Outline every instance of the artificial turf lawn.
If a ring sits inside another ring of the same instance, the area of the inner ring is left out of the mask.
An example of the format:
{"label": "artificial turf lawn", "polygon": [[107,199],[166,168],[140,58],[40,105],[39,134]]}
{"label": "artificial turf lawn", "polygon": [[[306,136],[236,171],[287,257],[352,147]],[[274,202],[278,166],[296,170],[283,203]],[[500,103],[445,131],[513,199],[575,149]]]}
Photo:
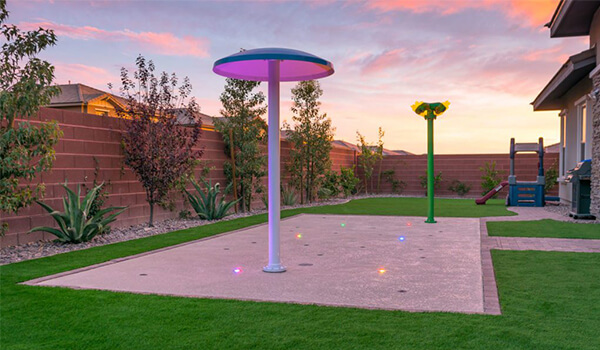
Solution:
{"label": "artificial turf lawn", "polygon": [[543,220],[512,222],[487,222],[488,236],[523,237],[567,238],[580,239],[600,239],[600,225],[557,221],[548,219]]}
{"label": "artificial turf lawn", "polygon": [[[306,208],[301,211],[307,213],[353,215],[386,215],[409,216],[427,216],[427,198],[399,197],[389,197],[385,198],[372,198],[353,200],[344,204],[319,207]],[[434,208],[435,216],[444,217],[474,217],[497,216],[511,216],[517,214],[507,210],[503,200],[494,199],[488,201],[486,205],[476,205],[474,200],[468,199],[454,199],[436,198]]]}
{"label": "artificial turf lawn", "polygon": [[[501,316],[440,313],[420,313],[284,304],[201,299],[18,285],[23,281],[60,272],[265,222],[265,214],[195,228],[8,265],[0,267],[0,343],[3,349],[308,349],[597,349],[600,342],[600,254],[541,252],[492,251],[503,312]],[[306,208],[283,212],[284,217],[306,211]],[[321,213],[329,213],[327,206]],[[368,212],[368,205],[362,211]]]}

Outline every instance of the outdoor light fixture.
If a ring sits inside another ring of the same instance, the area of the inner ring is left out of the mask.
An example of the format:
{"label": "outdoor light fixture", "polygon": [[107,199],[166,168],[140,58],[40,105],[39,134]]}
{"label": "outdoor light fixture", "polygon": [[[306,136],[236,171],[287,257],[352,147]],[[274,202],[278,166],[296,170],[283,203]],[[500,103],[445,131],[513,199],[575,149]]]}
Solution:
{"label": "outdoor light fixture", "polygon": [[301,81],[318,79],[334,74],[334,69],[332,63],[324,59],[302,51],[282,48],[262,48],[242,51],[220,59],[214,63],[213,72],[226,77],[243,80],[268,81],[268,224],[269,246],[269,264],[262,269],[266,272],[285,272],[286,268],[281,264],[280,249],[280,117],[280,81]]}
{"label": "outdoor light fixture", "polygon": [[436,223],[434,216],[434,143],[433,122],[437,117],[446,111],[450,103],[449,101],[444,102],[428,103],[418,101],[413,105],[411,106],[414,112],[419,115],[424,117],[427,121],[428,125],[428,157],[427,180],[428,210],[428,215],[426,223]]}

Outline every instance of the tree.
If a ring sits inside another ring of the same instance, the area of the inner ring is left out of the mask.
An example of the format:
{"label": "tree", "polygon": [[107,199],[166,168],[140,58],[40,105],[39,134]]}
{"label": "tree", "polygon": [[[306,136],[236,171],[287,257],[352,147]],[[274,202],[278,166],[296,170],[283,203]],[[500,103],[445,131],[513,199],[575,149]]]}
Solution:
{"label": "tree", "polygon": [[288,169],[292,178],[292,184],[301,192],[301,203],[314,201],[321,177],[331,166],[330,154],[334,131],[330,118],[325,114],[320,114],[320,103],[318,99],[322,96],[323,92],[318,81],[300,81],[292,90],[292,96],[293,104],[291,109],[294,114],[292,118],[295,123],[293,127],[284,122],[284,129],[289,129],[289,140],[293,147],[290,153],[290,162]]}
{"label": "tree", "polygon": [[[39,173],[51,169],[55,158],[54,147],[62,134],[55,121],[35,126],[27,122],[14,123],[17,118],[26,118],[37,113],[40,106],[48,104],[52,96],[59,92],[59,88],[50,86],[54,78],[54,67],[48,62],[40,59],[36,56],[46,48],[56,44],[57,38],[53,31],[40,28],[34,31],[22,32],[16,26],[4,24],[8,17],[5,0],[0,0],[0,33],[4,37],[0,59],[0,212],[15,213],[20,209],[29,205],[44,194],[44,187],[41,183],[34,186],[21,183],[34,179]],[[4,233],[8,228],[5,222],[0,228],[0,232]]]}
{"label": "tree", "polygon": [[235,160],[235,175],[232,161],[224,163],[224,172],[229,181],[233,182],[234,175],[236,179],[234,190],[240,200],[241,211],[250,211],[255,192],[263,190],[260,179],[266,175],[266,163],[267,159],[260,147],[266,143],[266,133],[267,127],[266,122],[260,117],[267,111],[264,105],[265,97],[261,91],[254,94],[253,90],[259,86],[260,82],[242,80],[227,78],[224,92],[219,96],[222,104],[221,114],[223,118],[215,119],[215,129],[222,134],[225,145],[225,153],[230,157],[232,146]]}
{"label": "tree", "polygon": [[154,205],[161,203],[179,178],[194,165],[193,161],[202,157],[202,151],[194,149],[200,137],[200,128],[199,107],[194,98],[190,98],[192,86],[188,78],[184,78],[183,83],[179,85],[178,78],[173,72],[170,76],[166,71],[156,75],[153,61],[147,61],[141,54],[136,60],[136,69],[131,80],[127,69],[121,68],[122,93],[127,101],[126,106],[117,108],[117,113],[121,118],[130,119],[122,140],[125,164],[132,169],[146,191],[146,199],[150,206],[149,226],[153,226]]}
{"label": "tree", "polygon": [[358,146],[361,150],[361,154],[358,161],[358,166],[362,169],[364,178],[365,193],[368,193],[368,185],[371,181],[371,192],[373,189],[373,173],[375,164],[383,159],[383,140],[384,132],[381,127],[379,127],[378,134],[378,140],[377,145],[368,144],[364,136],[357,130],[357,138]]}

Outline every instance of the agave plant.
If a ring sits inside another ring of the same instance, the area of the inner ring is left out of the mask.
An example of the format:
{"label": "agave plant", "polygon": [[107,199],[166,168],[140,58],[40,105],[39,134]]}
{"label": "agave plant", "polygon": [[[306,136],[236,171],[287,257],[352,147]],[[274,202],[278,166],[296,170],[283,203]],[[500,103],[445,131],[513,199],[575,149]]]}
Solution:
{"label": "agave plant", "polygon": [[281,196],[282,204],[286,206],[292,206],[296,204],[297,202],[297,196],[295,192],[292,188],[286,186],[282,186],[281,189]]}
{"label": "agave plant", "polygon": [[[107,228],[110,223],[116,220],[116,217],[124,211],[126,207],[111,207],[99,210],[92,216],[88,218],[93,203],[103,185],[103,183],[91,189],[83,199],[81,199],[81,187],[78,186],[77,194],[65,185],[63,185],[67,193],[67,197],[63,199],[64,212],[59,211],[42,202],[38,201],[36,202],[50,213],[50,214],[58,224],[59,228],[45,227],[35,227],[28,232],[43,231],[48,232],[56,236],[59,241],[73,243],[87,242]],[[104,216],[112,212],[109,216],[105,217]]]}
{"label": "agave plant", "polygon": [[[204,180],[202,180],[206,188],[205,192],[197,182],[191,181],[198,195],[193,194],[186,190],[185,191],[190,204],[200,218],[207,220],[217,220],[227,216],[229,210],[239,199],[236,201],[226,201],[225,196],[221,196],[220,201],[216,201],[220,193],[220,184],[216,183],[214,186]],[[225,188],[225,192],[230,192],[231,184]]]}

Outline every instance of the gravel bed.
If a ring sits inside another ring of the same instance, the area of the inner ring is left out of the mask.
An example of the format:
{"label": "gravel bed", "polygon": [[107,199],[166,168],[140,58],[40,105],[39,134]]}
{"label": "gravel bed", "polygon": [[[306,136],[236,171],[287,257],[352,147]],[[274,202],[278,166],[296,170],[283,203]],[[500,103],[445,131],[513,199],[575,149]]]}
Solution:
{"label": "gravel bed", "polygon": [[[17,246],[6,247],[0,249],[0,265],[44,257],[67,252],[146,237],[208,224],[217,222],[197,219],[169,219],[160,222],[156,222],[154,227],[150,227],[146,224],[140,224],[132,226],[119,228],[112,228],[110,234],[100,235],[89,242],[73,244],[50,241],[39,241]],[[343,199],[335,199],[309,204],[282,207],[284,209],[303,208],[317,206],[340,204],[356,199],[380,197],[415,197],[395,194],[374,194],[372,195],[362,195],[354,196]],[[569,207],[565,205],[548,205],[545,209],[565,216],[565,221],[588,223],[599,223],[599,220],[576,220],[568,216]],[[243,217],[266,213],[266,208],[246,213],[233,214],[222,220],[231,220]]]}
{"label": "gravel bed", "polygon": [[[148,227],[147,223],[126,227],[116,228],[112,228],[109,234],[99,235],[95,237],[91,241],[77,244],[65,243],[53,241],[38,241],[16,246],[6,247],[0,249],[0,265],[8,264],[21,261],[39,258],[72,251],[78,250],[146,237],[213,223],[218,221],[212,221],[196,219],[170,219],[158,222],[155,222],[155,227]],[[284,209],[290,209],[326,205],[341,204],[360,197],[354,197],[345,199],[337,199],[302,205],[289,206],[281,207]],[[232,214],[221,220],[231,220],[243,217],[255,215],[268,212],[264,209],[244,213]]]}
{"label": "gravel bed", "polygon": [[599,224],[600,222],[599,218],[596,218],[596,220],[589,220],[575,219],[569,216],[569,212],[571,211],[571,207],[566,204],[556,204],[552,205],[547,205],[543,208],[550,212],[563,216],[563,221],[574,222],[578,223]]}

